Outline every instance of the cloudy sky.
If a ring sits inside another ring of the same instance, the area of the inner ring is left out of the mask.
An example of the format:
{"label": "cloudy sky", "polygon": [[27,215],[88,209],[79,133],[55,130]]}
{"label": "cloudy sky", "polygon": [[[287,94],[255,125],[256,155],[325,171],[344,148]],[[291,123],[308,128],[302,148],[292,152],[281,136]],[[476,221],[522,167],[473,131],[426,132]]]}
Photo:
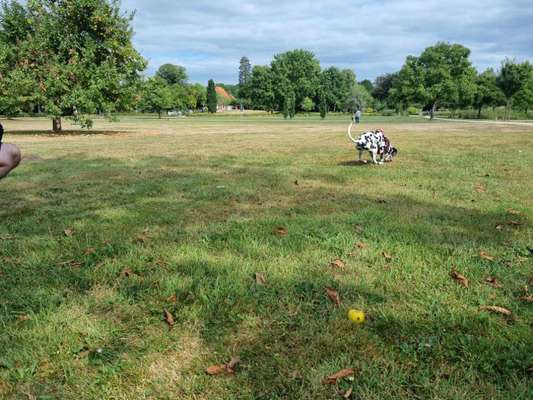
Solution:
{"label": "cloudy sky", "polygon": [[319,59],[323,67],[333,65],[354,70],[359,80],[372,79],[381,74],[398,70],[408,54],[417,55],[426,47],[440,41],[458,42],[472,49],[471,58],[476,68],[497,67],[505,56],[523,60],[533,60],[533,0],[313,0],[293,0],[289,1],[269,0],[213,0],[122,0],[122,9],[136,11],[134,22],[136,46],[149,61],[149,73],[153,73],[162,63],[171,63],[185,66],[192,82],[204,83],[211,78],[218,82],[236,83],[239,58],[245,54],[253,64],[269,64],[274,54],[297,48],[311,50]]}

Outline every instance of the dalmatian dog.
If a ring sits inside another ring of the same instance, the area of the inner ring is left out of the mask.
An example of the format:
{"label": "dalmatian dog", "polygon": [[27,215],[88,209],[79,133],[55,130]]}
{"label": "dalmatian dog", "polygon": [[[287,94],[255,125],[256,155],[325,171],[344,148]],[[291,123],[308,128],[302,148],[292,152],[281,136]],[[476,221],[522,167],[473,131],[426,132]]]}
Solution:
{"label": "dalmatian dog", "polygon": [[[359,162],[362,162],[362,156],[364,151],[367,151],[371,154],[373,163],[377,165],[386,162],[391,162],[398,152],[396,148],[390,145],[389,139],[384,135],[383,130],[379,129],[375,131],[370,131],[363,133],[357,140],[352,136],[351,131],[353,123],[351,123],[348,129],[348,136],[352,142],[354,142],[358,151]],[[378,155],[380,159],[378,162]]]}

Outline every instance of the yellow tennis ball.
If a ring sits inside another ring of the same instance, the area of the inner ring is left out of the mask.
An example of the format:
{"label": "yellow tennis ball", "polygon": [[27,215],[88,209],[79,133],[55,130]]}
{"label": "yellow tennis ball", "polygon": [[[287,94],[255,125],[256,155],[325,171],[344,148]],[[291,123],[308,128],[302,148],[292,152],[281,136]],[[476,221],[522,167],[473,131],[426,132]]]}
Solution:
{"label": "yellow tennis ball", "polygon": [[348,311],[348,319],[354,323],[359,324],[363,324],[365,321],[365,314],[363,311],[359,310],[352,309]]}

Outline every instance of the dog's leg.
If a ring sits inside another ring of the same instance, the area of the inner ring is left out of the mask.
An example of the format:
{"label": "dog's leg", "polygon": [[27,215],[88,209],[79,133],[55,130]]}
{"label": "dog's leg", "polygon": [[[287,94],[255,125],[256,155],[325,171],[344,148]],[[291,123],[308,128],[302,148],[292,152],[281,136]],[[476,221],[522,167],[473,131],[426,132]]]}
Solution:
{"label": "dog's leg", "polygon": [[358,150],[358,162],[360,163],[362,162],[362,158],[363,150]]}
{"label": "dog's leg", "polygon": [[377,151],[375,150],[371,150],[372,159],[373,163],[377,165],[378,164],[379,164],[377,160]]}

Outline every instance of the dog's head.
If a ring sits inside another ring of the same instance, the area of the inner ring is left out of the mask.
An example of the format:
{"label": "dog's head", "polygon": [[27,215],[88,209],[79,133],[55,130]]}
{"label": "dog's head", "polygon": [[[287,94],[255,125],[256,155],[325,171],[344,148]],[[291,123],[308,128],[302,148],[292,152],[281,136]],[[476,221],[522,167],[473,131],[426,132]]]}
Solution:
{"label": "dog's head", "polygon": [[398,154],[398,149],[392,146],[391,147],[390,146],[385,154],[385,161],[392,161],[394,157]]}

